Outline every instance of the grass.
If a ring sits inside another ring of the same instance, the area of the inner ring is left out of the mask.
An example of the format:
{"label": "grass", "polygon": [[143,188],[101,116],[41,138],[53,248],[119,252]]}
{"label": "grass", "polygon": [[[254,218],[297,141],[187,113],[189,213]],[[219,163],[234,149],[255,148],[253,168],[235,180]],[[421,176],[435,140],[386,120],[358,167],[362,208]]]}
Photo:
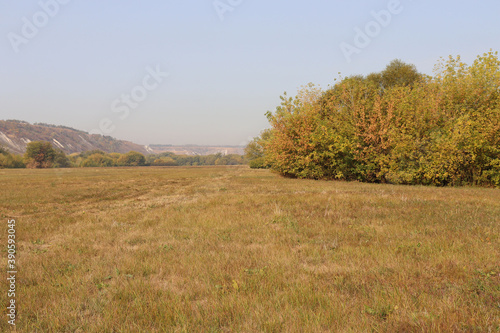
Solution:
{"label": "grass", "polygon": [[[17,331],[25,332],[500,332],[500,191],[494,189],[417,187],[286,179],[265,170],[252,170],[245,167],[151,168],[70,169],[66,170],[0,170],[0,213],[5,225],[0,241],[2,259],[6,264],[7,218],[17,220],[18,268],[16,300],[18,304]],[[7,304],[7,281],[1,279],[0,302]],[[4,305],[0,322],[0,332],[9,330]]]}

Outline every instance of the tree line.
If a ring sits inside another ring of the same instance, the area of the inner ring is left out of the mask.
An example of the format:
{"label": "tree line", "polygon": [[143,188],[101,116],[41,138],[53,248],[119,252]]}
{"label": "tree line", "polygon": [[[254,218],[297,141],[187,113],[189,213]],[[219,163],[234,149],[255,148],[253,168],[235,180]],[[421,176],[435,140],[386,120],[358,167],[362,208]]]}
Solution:
{"label": "tree line", "polygon": [[497,52],[490,51],[476,58],[472,65],[463,64],[459,56],[441,60],[435,67],[435,76],[420,74],[414,66],[395,59],[380,73],[339,78],[335,84],[325,91],[311,84],[301,89],[295,97],[283,96],[281,105],[267,115],[271,128],[263,132],[246,147],[246,155],[252,167],[268,167],[286,176],[302,178],[352,180],[381,183],[434,185],[438,186],[461,185],[500,186],[500,63]]}
{"label": "tree line", "polygon": [[95,150],[67,155],[59,149],[53,147],[50,142],[38,141],[28,143],[24,156],[13,154],[9,152],[6,148],[0,146],[0,168],[58,168],[81,167],[106,167],[129,166],[191,166],[214,165],[239,165],[248,163],[242,155],[224,155],[220,154],[187,156],[188,155],[177,155],[173,153],[167,152],[159,154],[144,155],[138,152],[132,151],[124,154],[118,153],[106,153],[100,150]]}

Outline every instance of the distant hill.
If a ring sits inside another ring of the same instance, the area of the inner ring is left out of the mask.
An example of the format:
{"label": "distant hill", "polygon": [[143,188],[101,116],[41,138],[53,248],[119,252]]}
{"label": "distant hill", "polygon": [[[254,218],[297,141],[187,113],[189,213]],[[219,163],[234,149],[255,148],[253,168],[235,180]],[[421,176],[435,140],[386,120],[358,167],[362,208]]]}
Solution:
{"label": "distant hill", "polygon": [[153,152],[146,146],[139,145],[128,141],[117,140],[111,137],[88,133],[68,127],[37,123],[33,124],[23,121],[15,120],[0,121],[0,145],[3,145],[13,153],[24,154],[27,144],[31,141],[44,141],[51,142],[53,146],[59,148],[67,154],[69,154],[98,149],[108,153],[114,152],[119,153],[126,153],[132,150],[145,154],[150,154]]}
{"label": "distant hill", "polygon": [[244,147],[240,146],[210,146],[188,145],[164,145],[158,144],[146,146],[136,144],[128,141],[118,140],[111,137],[88,133],[80,130],[64,126],[40,123],[31,124],[27,122],[19,120],[0,120],[0,145],[7,147],[11,153],[24,154],[27,144],[31,141],[44,141],[51,142],[53,146],[59,148],[67,154],[78,153],[85,151],[94,150],[98,149],[108,153],[126,153],[132,150],[145,154],[157,154],[167,152],[171,152],[180,155],[207,155],[220,153],[224,155],[235,154],[244,155]]}

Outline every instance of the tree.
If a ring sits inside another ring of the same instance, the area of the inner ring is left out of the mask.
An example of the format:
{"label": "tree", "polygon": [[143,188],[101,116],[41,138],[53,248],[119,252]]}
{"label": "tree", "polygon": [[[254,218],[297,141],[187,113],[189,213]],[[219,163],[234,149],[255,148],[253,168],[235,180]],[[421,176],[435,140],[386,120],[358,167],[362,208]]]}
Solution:
{"label": "tree", "polygon": [[265,129],[267,130],[262,131],[259,136],[254,138],[245,148],[245,157],[249,162],[250,168],[268,168],[271,166],[266,162],[265,158],[265,154],[264,145],[269,139],[272,133],[270,129]]}
{"label": "tree", "polygon": [[4,153],[0,153],[0,169],[3,168],[24,168],[25,166],[23,159],[21,155],[16,155],[6,152]]}
{"label": "tree", "polygon": [[145,156],[140,153],[134,151],[130,151],[130,152],[121,156],[118,160],[118,165],[123,166],[144,166],[146,162],[146,160]]}
{"label": "tree", "polygon": [[154,160],[151,164],[155,166],[176,166],[178,165],[176,161],[173,158],[169,157],[162,157]]}
{"label": "tree", "polygon": [[53,164],[53,167],[60,168],[69,168],[71,165],[70,161],[66,155],[62,150],[56,149],[56,153]]}
{"label": "tree", "polygon": [[106,155],[106,153],[104,151],[97,149],[94,150],[81,152],[80,155],[80,157],[84,158],[84,159],[92,155],[97,154]]}
{"label": "tree", "polygon": [[366,78],[368,81],[373,83],[377,86],[383,91],[389,89],[393,87],[412,86],[417,82],[423,77],[416,69],[415,65],[405,63],[398,59],[394,59],[396,60],[391,61],[382,72],[378,73],[373,73],[367,76]]}
{"label": "tree", "polygon": [[82,162],[81,166],[84,167],[110,167],[114,166],[114,162],[112,158],[104,154],[98,153],[94,153],[88,157]]}
{"label": "tree", "polygon": [[55,159],[57,155],[57,151],[53,148],[50,142],[39,141],[29,142],[24,156],[26,165],[29,168],[48,168],[52,167]]}

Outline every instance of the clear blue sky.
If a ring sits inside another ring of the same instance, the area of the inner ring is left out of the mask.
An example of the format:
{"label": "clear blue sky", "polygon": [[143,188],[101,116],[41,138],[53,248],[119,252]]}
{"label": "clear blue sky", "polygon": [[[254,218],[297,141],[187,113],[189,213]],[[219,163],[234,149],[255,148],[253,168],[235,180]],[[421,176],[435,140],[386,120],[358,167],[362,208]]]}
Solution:
{"label": "clear blue sky", "polygon": [[[500,50],[500,0],[452,1],[401,0],[399,6],[393,1],[376,1],[220,0],[161,0],[142,1],[120,0],[40,0],[47,5],[44,13],[39,1],[11,1],[0,1],[0,119],[16,119],[65,125],[88,131],[96,129],[109,135],[143,144],[241,144],[268,126],[264,113],[275,108],[283,91],[294,94],[299,87],[311,82],[327,87],[338,75],[365,74],[381,70],[393,59],[397,58],[416,65],[421,72],[431,74],[434,65],[440,57],[460,54],[468,64],[478,55],[491,50]],[[345,43],[355,47],[356,28],[369,29],[372,36],[368,45],[358,42],[357,53],[353,53],[348,61],[340,46]],[[372,11],[388,10],[391,5],[394,12],[383,24],[373,25]],[[157,68],[170,74],[155,81],[147,72]],[[125,103],[121,98],[133,92],[136,99]],[[32,24],[38,32],[29,29]]]}

